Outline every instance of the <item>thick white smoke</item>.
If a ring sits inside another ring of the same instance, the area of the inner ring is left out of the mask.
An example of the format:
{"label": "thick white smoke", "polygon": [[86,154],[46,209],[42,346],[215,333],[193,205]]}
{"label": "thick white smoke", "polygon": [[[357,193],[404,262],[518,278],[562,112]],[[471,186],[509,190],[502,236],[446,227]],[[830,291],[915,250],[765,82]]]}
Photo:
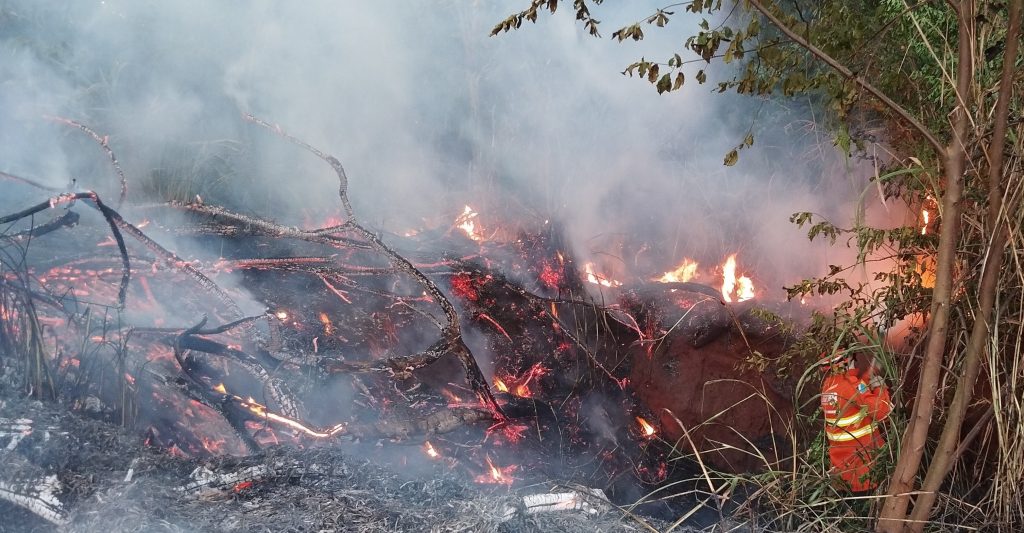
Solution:
{"label": "thick white smoke", "polygon": [[[809,132],[802,102],[772,103],[714,92],[695,83],[696,64],[683,91],[659,96],[647,83],[618,74],[640,56],[662,60],[679,47],[692,21],[680,12],[665,30],[649,32],[646,42],[622,44],[586,36],[568,13],[559,13],[507,35],[488,37],[491,26],[517,7],[516,3],[428,1],[358,2],[244,2],[89,0],[56,3],[25,0],[0,3],[3,59],[0,70],[0,169],[63,187],[71,177],[112,197],[118,188],[103,154],[75,131],[43,120],[44,115],[68,116],[107,134],[127,171],[135,200],[201,194],[209,203],[223,203],[290,223],[313,223],[337,209],[335,177],[324,163],[240,118],[248,111],[341,158],[347,169],[358,215],[372,226],[394,231],[454,218],[464,203],[477,199],[484,222],[489,203],[517,207],[523,214],[563,222],[581,261],[596,259],[621,276],[643,276],[667,270],[686,255],[716,260],[738,249],[741,265],[777,286],[824,270],[830,250],[810,244],[786,219],[796,210],[818,211],[842,222],[850,216],[849,200],[864,184],[869,171],[846,171],[828,142]],[[604,35],[658,8],[657,2],[640,2],[601,8]],[[722,158],[752,127],[756,138],[735,167],[723,167]],[[3,181],[4,199],[23,198],[21,187]],[[713,65],[712,77],[730,74]],[[6,211],[18,205],[3,201]]]}

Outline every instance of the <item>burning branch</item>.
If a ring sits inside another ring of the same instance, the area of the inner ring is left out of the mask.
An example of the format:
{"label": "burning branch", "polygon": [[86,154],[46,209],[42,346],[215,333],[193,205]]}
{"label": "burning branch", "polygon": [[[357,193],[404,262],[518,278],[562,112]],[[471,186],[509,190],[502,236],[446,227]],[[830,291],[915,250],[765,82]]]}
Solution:
{"label": "burning branch", "polygon": [[[195,336],[208,319],[204,317],[197,325],[185,330],[180,334],[173,338],[172,346],[183,370],[187,370],[190,366],[185,362],[184,350],[190,350],[229,357],[265,385],[272,399],[279,405],[286,416],[293,418],[298,416],[298,407],[293,395],[288,389],[287,385],[278,377],[271,374],[264,365],[271,362],[262,362],[254,356],[242,351],[217,342]],[[199,379],[193,380],[202,383]]]}
{"label": "burning branch", "polygon": [[286,133],[281,129],[247,113],[244,118],[270,130],[321,158],[333,168],[339,179],[339,196],[348,219],[343,226],[364,238],[375,249],[387,257],[394,266],[418,281],[434,299],[446,316],[447,324],[442,331],[442,342],[461,362],[465,370],[467,379],[471,386],[498,415],[503,417],[501,408],[495,399],[471,351],[462,340],[458,315],[454,306],[433,282],[404,257],[385,244],[376,234],[366,229],[357,222],[347,194],[347,176],[341,164],[337,159]]}
{"label": "burning branch", "polygon": [[118,213],[104,204],[96,193],[91,191],[80,193],[66,193],[53,197],[48,200],[19,212],[9,215],[0,218],[0,224],[4,224],[22,219],[38,212],[80,199],[92,200],[94,206],[103,215],[109,226],[122,257],[122,278],[119,290],[118,301],[119,308],[124,309],[130,277],[130,261],[124,240],[118,228],[130,226]]}

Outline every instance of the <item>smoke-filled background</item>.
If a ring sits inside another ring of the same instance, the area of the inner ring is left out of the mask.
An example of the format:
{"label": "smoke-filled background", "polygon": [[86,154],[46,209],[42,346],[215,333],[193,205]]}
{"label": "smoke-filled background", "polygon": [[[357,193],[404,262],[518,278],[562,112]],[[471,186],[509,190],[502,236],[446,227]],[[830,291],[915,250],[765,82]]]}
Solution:
{"label": "smoke-filled background", "polygon": [[[357,216],[369,226],[396,233],[453,220],[467,203],[481,213],[479,223],[487,227],[490,211],[562,223],[579,261],[595,260],[614,277],[646,277],[673,268],[685,255],[714,263],[739,250],[741,268],[761,281],[759,289],[781,298],[781,285],[822,272],[840,251],[809,242],[787,219],[794,211],[815,211],[845,225],[871,172],[836,154],[817,114],[801,101],[766,101],[715,92],[713,83],[696,85],[694,64],[683,91],[659,96],[648,83],[619,73],[642,56],[661,60],[680,48],[693,21],[680,10],[666,29],[650,32],[643,43],[618,43],[585,35],[569,13],[561,12],[507,35],[488,37],[492,25],[520,7],[517,3],[436,1],[350,2],[243,2],[90,0],[55,2],[0,2],[0,169],[62,188],[72,182],[113,199],[119,188],[108,161],[90,138],[45,116],[62,116],[80,121],[108,137],[127,173],[131,199],[136,202],[195,198],[295,224],[315,225],[338,211],[336,178],[326,164],[241,118],[249,112],[338,157],[347,169]],[[605,35],[652,12],[659,2],[631,2],[628,6],[602,5],[598,17]],[[38,200],[39,192],[2,182],[4,211]],[[735,167],[724,167],[723,158],[751,130],[756,138]],[[711,78],[729,78],[728,66],[714,65]]]}

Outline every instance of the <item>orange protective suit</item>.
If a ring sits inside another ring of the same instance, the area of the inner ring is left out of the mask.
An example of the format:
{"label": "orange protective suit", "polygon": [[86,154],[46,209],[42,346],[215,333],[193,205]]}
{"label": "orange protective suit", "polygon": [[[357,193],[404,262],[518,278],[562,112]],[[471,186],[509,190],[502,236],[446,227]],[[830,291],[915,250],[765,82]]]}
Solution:
{"label": "orange protective suit", "polygon": [[854,368],[844,372],[837,372],[829,375],[823,380],[821,401],[825,422],[825,433],[829,443],[829,455],[833,468],[833,472],[849,484],[854,492],[873,490],[877,485],[868,478],[876,451],[885,444],[878,422],[888,416],[892,408],[888,389],[883,385],[872,390],[867,381],[860,377]]}

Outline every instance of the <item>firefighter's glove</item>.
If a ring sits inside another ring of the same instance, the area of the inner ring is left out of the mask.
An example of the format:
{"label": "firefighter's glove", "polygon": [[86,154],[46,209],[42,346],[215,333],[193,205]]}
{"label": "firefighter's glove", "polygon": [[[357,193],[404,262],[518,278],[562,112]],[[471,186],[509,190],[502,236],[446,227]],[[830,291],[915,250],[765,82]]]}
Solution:
{"label": "firefighter's glove", "polygon": [[869,385],[870,389],[874,390],[884,386],[885,384],[884,380],[880,375],[875,375],[870,378]]}

